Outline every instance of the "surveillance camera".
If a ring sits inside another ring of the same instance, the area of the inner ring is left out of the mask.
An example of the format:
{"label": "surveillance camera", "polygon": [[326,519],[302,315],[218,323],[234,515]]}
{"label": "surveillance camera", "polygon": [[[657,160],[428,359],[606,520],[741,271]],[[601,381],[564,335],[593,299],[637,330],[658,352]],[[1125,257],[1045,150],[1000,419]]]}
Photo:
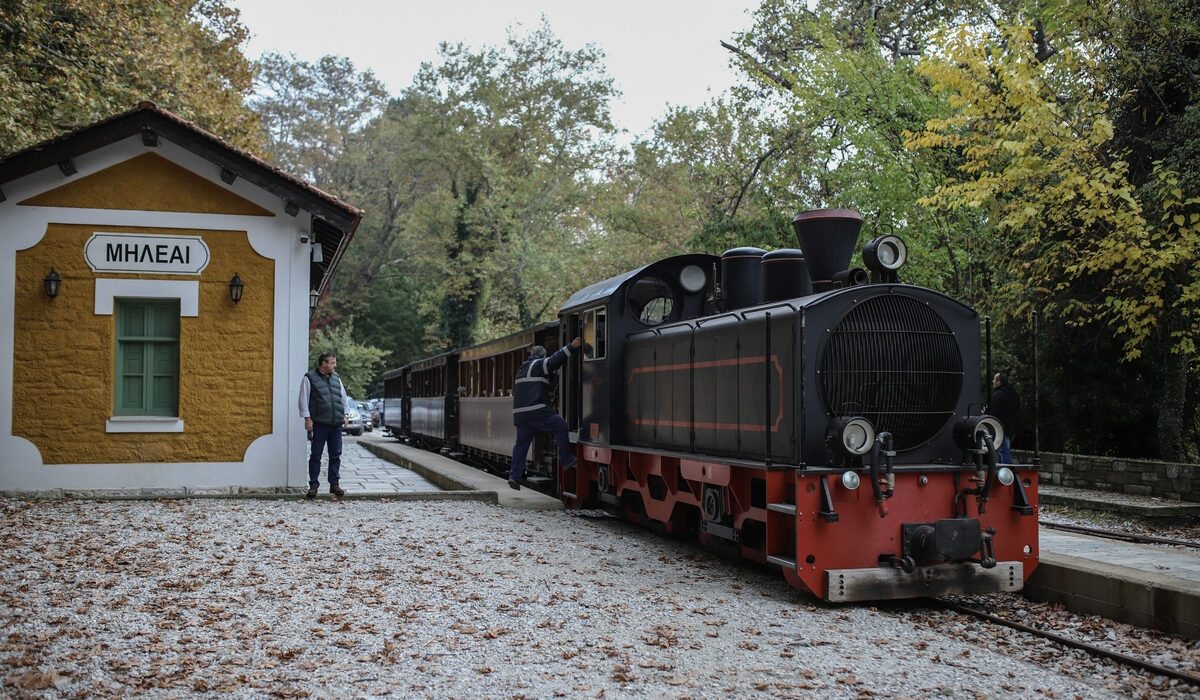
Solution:
{"label": "surveillance camera", "polygon": [[299,234],[299,239],[301,244],[309,244],[309,233],[306,231],[301,231]]}

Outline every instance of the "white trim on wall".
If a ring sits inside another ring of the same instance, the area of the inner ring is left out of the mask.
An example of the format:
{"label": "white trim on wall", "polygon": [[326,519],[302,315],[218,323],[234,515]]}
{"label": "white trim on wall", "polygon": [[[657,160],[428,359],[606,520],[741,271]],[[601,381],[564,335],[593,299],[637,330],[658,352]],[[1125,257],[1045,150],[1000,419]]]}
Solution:
{"label": "white trim on wall", "polygon": [[184,317],[198,317],[199,280],[152,280],[97,278],[95,282],[95,315],[113,315],[114,298],[176,298],[180,300],[180,315]]}
{"label": "white trim on wall", "polygon": [[141,416],[114,416],[106,421],[106,433],[184,433],[184,420],[175,417]]}
{"label": "white trim on wall", "polygon": [[[150,280],[97,278],[95,282],[95,315],[113,315],[114,298],[177,298],[180,302],[180,316],[198,317],[198,280]],[[184,421],[177,417],[139,416],[114,416],[106,421],[106,433],[184,433]]]}

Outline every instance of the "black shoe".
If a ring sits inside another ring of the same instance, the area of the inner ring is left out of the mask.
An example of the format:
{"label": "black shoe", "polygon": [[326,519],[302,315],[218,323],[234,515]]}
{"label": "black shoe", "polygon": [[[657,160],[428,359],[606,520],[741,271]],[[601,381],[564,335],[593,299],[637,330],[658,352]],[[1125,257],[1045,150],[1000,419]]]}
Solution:
{"label": "black shoe", "polygon": [[339,497],[339,498],[345,495],[345,491],[337,485],[330,485],[330,493],[335,496]]}
{"label": "black shoe", "polygon": [[519,491],[521,488],[520,484],[517,480],[509,479],[508,484],[511,489]]}
{"label": "black shoe", "polygon": [[311,499],[315,498],[318,492],[318,487],[310,487],[306,493],[305,498]]}

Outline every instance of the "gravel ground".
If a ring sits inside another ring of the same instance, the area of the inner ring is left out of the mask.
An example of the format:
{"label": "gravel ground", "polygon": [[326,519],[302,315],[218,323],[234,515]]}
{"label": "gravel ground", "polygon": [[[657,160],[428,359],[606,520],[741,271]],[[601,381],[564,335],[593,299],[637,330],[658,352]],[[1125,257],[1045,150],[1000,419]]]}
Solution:
{"label": "gravel ground", "polygon": [[382,697],[820,697],[843,698],[1018,697],[1081,698],[1186,696],[1183,689],[1132,676],[1112,677],[1104,666],[1054,645],[919,604],[880,606],[828,606],[788,587],[781,577],[619,521],[580,513],[511,511],[475,502],[193,501],[8,501],[0,501],[5,566],[0,574],[0,694],[36,697]]}

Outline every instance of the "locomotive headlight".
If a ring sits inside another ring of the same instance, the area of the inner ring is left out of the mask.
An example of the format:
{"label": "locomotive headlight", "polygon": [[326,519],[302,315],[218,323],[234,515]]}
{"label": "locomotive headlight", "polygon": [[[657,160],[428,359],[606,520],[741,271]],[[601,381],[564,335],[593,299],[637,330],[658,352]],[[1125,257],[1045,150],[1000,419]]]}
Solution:
{"label": "locomotive headlight", "polygon": [[1000,467],[996,473],[996,477],[1000,484],[1004,486],[1009,486],[1015,481],[1015,476],[1012,470],[1007,467]]}
{"label": "locomotive headlight", "polygon": [[990,435],[993,445],[998,446],[1004,440],[1004,429],[999,420],[987,414],[978,416],[966,416],[956,421],[954,428],[954,438],[960,448],[966,450],[976,449],[983,433]]}
{"label": "locomotive headlight", "polygon": [[896,271],[904,265],[907,259],[907,247],[901,238],[893,234],[887,234],[871,240],[863,247],[863,261],[872,272]]}
{"label": "locomotive headlight", "polygon": [[707,283],[707,277],[703,269],[696,265],[687,265],[680,273],[679,279],[681,287],[688,293],[695,293],[704,289]]}
{"label": "locomotive headlight", "polygon": [[860,417],[840,417],[833,420],[827,429],[826,437],[832,448],[837,450],[846,456],[861,456],[871,450],[875,439],[875,430],[872,424],[867,419]]}
{"label": "locomotive headlight", "polygon": [[841,481],[844,487],[849,490],[856,490],[859,486],[861,482],[860,476],[855,471],[845,471],[841,477]]}

